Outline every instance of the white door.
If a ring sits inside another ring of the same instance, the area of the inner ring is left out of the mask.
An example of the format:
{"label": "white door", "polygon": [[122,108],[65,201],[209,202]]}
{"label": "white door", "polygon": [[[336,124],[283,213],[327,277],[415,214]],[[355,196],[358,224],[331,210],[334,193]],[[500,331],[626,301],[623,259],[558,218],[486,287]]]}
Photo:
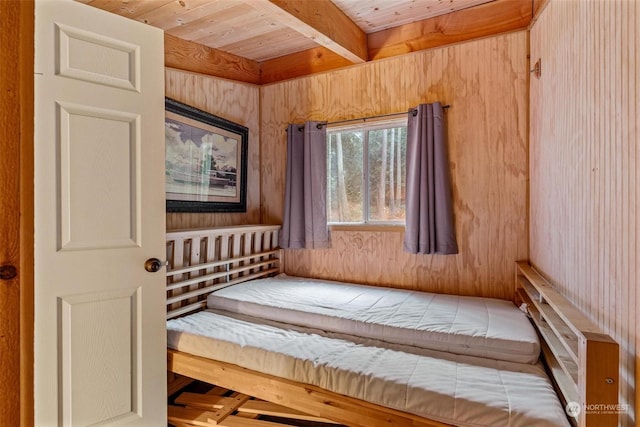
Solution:
{"label": "white door", "polygon": [[166,348],[163,269],[155,273],[144,271],[145,260],[155,257],[163,259],[165,241],[164,160],[164,89],[163,32],[157,29],[69,0],[36,0],[35,129],[35,426],[133,425],[166,426]]}

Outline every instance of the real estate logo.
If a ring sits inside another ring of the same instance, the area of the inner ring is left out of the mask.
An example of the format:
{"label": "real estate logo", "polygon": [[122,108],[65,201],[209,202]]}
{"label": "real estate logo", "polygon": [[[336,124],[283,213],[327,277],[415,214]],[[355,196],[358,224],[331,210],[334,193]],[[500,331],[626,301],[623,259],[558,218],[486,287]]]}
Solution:
{"label": "real estate logo", "polygon": [[581,408],[579,403],[573,401],[569,401],[571,402],[568,402],[565,408],[565,410],[568,416],[576,418],[578,417],[581,411]]}
{"label": "real estate logo", "polygon": [[608,414],[619,414],[628,413],[629,409],[629,404],[590,404],[582,406],[577,402],[571,401],[567,403],[565,408],[566,414],[571,417],[577,418],[584,409],[585,414],[597,415]]}

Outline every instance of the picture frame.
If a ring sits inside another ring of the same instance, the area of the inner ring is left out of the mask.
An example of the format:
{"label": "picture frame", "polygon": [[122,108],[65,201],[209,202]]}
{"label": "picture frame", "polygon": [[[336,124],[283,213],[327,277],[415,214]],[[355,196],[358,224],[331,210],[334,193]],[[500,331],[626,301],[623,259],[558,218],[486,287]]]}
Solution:
{"label": "picture frame", "polygon": [[246,212],[248,133],[248,128],[204,111],[169,98],[165,98],[165,152],[166,212]]}

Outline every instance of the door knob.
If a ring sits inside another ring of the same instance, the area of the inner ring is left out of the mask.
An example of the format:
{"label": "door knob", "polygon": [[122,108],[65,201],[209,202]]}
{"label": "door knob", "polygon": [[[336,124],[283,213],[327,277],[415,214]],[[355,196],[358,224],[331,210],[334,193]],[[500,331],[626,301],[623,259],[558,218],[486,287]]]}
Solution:
{"label": "door knob", "polygon": [[164,264],[163,262],[156,258],[150,258],[145,261],[144,267],[146,271],[151,272],[156,272],[160,270]]}

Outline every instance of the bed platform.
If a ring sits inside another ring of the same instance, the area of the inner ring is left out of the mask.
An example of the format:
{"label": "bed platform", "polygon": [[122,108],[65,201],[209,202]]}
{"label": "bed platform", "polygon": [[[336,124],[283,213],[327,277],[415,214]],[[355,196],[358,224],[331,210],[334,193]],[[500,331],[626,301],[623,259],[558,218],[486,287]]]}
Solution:
{"label": "bed platform", "polygon": [[[501,361],[429,350],[414,351],[412,346],[382,348],[367,338],[346,340],[343,335],[298,325],[286,325],[277,321],[206,309],[207,295],[212,291],[260,277],[271,276],[280,272],[277,226],[248,226],[168,233],[167,252],[169,261],[167,287],[168,319],[181,317],[170,323],[168,358],[172,390],[176,390],[193,378],[309,414],[347,425],[369,427],[381,426],[570,425],[585,427],[617,427],[617,419],[618,347],[550,286],[525,262],[516,265],[517,303],[523,302],[541,339],[542,357],[547,374],[537,365]],[[380,358],[367,359],[372,348],[393,362],[359,376],[349,372],[350,366],[337,357],[333,360],[329,351],[325,356],[317,355],[333,345],[339,355],[347,349],[358,363],[374,365]],[[407,397],[406,402],[392,402],[384,394],[360,395],[361,389],[380,390],[397,385]],[[428,367],[415,378],[395,368],[413,364]],[[477,383],[461,381],[470,393],[455,383],[456,375],[445,373],[471,370],[460,378],[472,377]],[[342,375],[355,375],[348,382],[346,391],[334,385]],[[458,406],[460,414],[439,413],[437,407]],[[431,408],[423,409],[437,400],[439,391],[453,395]],[[574,417],[564,418],[564,407],[569,402],[576,411]],[[319,374],[332,369],[339,373],[324,379]],[[219,331],[208,337],[207,323]],[[488,406],[497,406],[498,413],[484,412]],[[288,349],[288,343],[299,343],[298,348]],[[261,340],[267,343],[267,349],[258,348]],[[430,379],[428,372],[444,373]],[[480,396],[471,396],[476,389],[481,390]],[[287,370],[296,365],[295,375]],[[202,337],[210,343],[202,346]],[[210,354],[208,348],[218,348]]]}

